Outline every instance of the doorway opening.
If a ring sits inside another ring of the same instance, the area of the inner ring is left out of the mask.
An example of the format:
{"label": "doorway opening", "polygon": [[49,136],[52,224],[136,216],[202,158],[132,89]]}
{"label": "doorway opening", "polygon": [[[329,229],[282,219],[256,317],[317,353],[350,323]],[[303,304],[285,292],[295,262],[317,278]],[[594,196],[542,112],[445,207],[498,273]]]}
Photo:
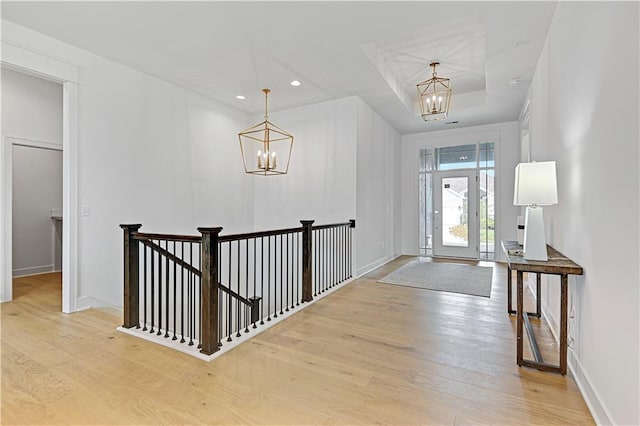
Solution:
{"label": "doorway opening", "polygon": [[64,126],[63,113],[64,107],[63,84],[16,70],[2,67],[2,162],[4,170],[2,191],[4,223],[3,230],[3,248],[7,270],[2,277],[8,281],[2,285],[2,300],[12,300],[14,294],[26,294],[15,286],[23,282],[19,278],[43,276],[58,287],[46,286],[60,296],[62,292],[63,248],[63,158]]}
{"label": "doorway opening", "polygon": [[35,146],[33,142],[18,140],[11,137],[12,150],[12,277],[17,277],[62,271],[62,148],[46,148]]}
{"label": "doorway opening", "polygon": [[419,218],[420,222],[419,253],[424,256],[468,258],[486,260],[493,260],[495,256],[495,231],[496,227],[495,204],[495,142],[481,142],[473,144],[421,149],[419,163]]}

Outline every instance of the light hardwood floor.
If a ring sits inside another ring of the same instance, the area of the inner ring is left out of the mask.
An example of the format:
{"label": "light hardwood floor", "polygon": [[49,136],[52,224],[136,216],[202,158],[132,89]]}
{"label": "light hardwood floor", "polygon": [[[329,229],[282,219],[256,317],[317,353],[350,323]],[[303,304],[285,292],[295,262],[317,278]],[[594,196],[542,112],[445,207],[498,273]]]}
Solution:
{"label": "light hardwood floor", "polygon": [[[19,279],[14,281],[14,302],[2,304],[2,424],[423,424],[593,424],[592,418],[572,378],[515,366],[515,319],[506,314],[506,267],[495,264],[491,299],[375,283],[377,279],[414,258],[403,256],[339,290],[210,363],[208,363],[116,331],[122,319],[107,310],[93,309],[70,315],[60,313],[60,274],[50,274]],[[556,349],[547,327],[533,321],[544,356],[551,361]]]}

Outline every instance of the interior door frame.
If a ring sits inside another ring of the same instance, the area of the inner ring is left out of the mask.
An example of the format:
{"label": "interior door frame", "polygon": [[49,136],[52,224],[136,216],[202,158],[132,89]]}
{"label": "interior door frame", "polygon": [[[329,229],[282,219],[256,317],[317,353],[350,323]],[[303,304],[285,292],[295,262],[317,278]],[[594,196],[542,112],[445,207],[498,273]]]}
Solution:
{"label": "interior door frame", "polygon": [[[433,208],[433,257],[449,257],[454,258],[479,259],[479,242],[478,185],[478,168],[472,169],[463,169],[440,171],[433,171],[433,188],[432,192],[433,196],[432,204]],[[442,239],[442,179],[452,177],[464,177],[468,178],[468,192],[469,194],[467,206],[468,222],[468,241],[469,243],[467,247],[450,246],[444,246]]]}
{"label": "interior door frame", "polygon": [[[78,310],[78,153],[78,109],[79,99],[78,88],[79,74],[78,67],[69,63],[23,47],[7,38],[2,41],[2,56],[0,63],[2,67],[62,84],[63,90],[63,207],[62,299],[62,312],[70,313]],[[0,210],[0,287],[0,302],[11,301],[13,297],[12,280],[12,175],[12,138],[4,137],[0,149],[0,163],[2,167],[2,179],[3,183],[0,187],[2,206]]]}

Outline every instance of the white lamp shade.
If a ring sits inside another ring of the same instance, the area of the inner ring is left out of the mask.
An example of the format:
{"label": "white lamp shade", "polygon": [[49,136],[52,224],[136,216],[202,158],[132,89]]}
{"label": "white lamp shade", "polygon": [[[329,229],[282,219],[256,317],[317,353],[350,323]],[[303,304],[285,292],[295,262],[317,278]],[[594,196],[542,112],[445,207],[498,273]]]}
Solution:
{"label": "white lamp shade", "polygon": [[541,162],[521,163],[517,165],[515,172],[514,205],[552,205],[558,203],[556,173],[556,165],[555,161],[549,161],[547,162]]}

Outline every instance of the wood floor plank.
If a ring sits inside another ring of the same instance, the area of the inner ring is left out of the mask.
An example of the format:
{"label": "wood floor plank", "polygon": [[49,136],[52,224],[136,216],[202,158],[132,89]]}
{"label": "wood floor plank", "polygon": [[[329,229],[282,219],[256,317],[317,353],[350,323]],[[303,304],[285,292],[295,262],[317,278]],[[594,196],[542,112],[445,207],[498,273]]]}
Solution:
{"label": "wood floor plank", "polygon": [[[209,363],[116,331],[122,320],[115,309],[93,309],[69,315],[61,314],[60,273],[15,279],[14,284],[15,301],[0,305],[2,324],[2,424],[419,424],[479,425],[484,424],[590,424],[594,423],[573,378],[516,366],[515,361],[515,317],[506,314],[506,268],[501,264],[482,263],[493,267],[492,294],[487,298],[380,284],[376,280],[415,258],[404,256],[347,285],[295,315]],[[545,359],[557,359],[557,346],[544,321],[531,320]],[[525,305],[528,310],[535,309],[534,299],[527,294]],[[531,355],[527,343],[524,356]]]}

